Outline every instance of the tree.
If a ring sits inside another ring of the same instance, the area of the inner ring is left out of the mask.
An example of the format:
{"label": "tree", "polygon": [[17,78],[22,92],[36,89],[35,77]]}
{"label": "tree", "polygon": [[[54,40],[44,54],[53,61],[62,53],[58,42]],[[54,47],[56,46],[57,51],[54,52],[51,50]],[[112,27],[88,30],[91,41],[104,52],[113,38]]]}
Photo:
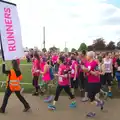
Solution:
{"label": "tree", "polygon": [[79,47],[78,51],[81,51],[86,50],[87,52],[87,45],[85,43],[81,43],[80,47]]}
{"label": "tree", "polygon": [[120,40],[117,44],[116,48],[117,46],[117,50],[118,48],[120,51]]}
{"label": "tree", "polygon": [[57,52],[58,50],[58,48],[54,46],[52,47],[50,47],[49,50],[51,52]]}
{"label": "tree", "polygon": [[115,50],[116,46],[115,47],[115,42],[111,41],[110,41],[106,47],[107,50]]}
{"label": "tree", "polygon": [[46,48],[44,48],[43,47],[42,52],[47,52]]}
{"label": "tree", "polygon": [[105,42],[103,38],[99,38],[93,41],[93,50],[105,50],[106,46]]}
{"label": "tree", "polygon": [[63,51],[65,52],[69,52],[69,50],[66,46]]}
{"label": "tree", "polygon": [[93,45],[89,45],[88,47],[88,51],[93,51]]}
{"label": "tree", "polygon": [[74,47],[73,49],[72,47],[71,52],[76,52],[77,51]]}

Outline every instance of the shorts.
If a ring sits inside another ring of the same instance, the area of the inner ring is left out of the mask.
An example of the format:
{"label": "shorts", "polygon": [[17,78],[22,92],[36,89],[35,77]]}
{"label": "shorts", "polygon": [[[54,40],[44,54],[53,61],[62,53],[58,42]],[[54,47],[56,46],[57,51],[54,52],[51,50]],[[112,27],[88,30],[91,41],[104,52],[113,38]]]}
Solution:
{"label": "shorts", "polygon": [[71,80],[71,88],[77,89],[78,87],[78,78],[76,78],[75,82],[73,79],[75,78],[71,78],[70,82]]}
{"label": "shorts", "polygon": [[95,99],[95,95],[100,92],[101,87],[101,83],[88,83],[87,85],[88,97],[92,103]]}
{"label": "shorts", "polygon": [[111,81],[113,80],[112,75],[111,73],[105,73],[104,78],[103,86],[104,85],[108,84],[106,85],[111,86]]}

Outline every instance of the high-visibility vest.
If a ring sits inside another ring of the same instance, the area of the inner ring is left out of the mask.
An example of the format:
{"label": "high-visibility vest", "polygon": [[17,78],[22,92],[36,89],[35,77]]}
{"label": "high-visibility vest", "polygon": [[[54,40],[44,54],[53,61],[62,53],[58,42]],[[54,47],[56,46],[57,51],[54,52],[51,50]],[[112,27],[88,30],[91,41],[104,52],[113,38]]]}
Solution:
{"label": "high-visibility vest", "polygon": [[18,78],[16,75],[15,71],[12,69],[11,68],[10,73],[8,76],[7,84],[7,88],[8,86],[12,92],[16,91],[20,91],[21,90],[20,81],[22,79],[22,75],[21,74]]}

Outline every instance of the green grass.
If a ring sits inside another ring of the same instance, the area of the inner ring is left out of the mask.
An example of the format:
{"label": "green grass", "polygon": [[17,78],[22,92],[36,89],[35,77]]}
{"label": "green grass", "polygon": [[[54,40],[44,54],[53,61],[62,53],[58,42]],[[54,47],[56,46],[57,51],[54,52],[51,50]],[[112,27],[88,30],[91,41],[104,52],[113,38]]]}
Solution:
{"label": "green grass", "polygon": [[[30,65],[20,65],[21,71],[23,76],[23,80],[20,82],[27,83],[32,83],[31,67],[33,65],[28,64]],[[33,86],[31,85],[23,85],[21,86],[25,88],[25,92],[31,92],[33,90]],[[7,80],[7,76],[5,75],[1,72],[0,73],[0,81],[6,81]],[[8,71],[11,67],[11,62],[9,61],[6,62],[7,66],[6,64]],[[21,60],[21,64],[27,64],[27,61],[25,60]],[[5,89],[5,87],[1,88],[0,86],[0,92],[4,91]],[[2,64],[2,60],[0,60],[0,64]],[[0,69],[3,69],[1,67],[3,66],[0,66]]]}
{"label": "green grass", "polygon": [[[25,60],[22,60],[21,62],[22,66],[21,64],[20,67],[21,71],[23,76],[23,78],[21,82],[24,83],[32,83],[32,77],[31,70],[32,64],[27,64],[27,63]],[[32,84],[30,85],[21,85],[25,90],[24,91],[28,93],[31,93],[32,92],[34,88],[33,88]],[[0,81],[6,81],[7,80],[7,76],[2,73],[1,71],[0,74]],[[10,62],[6,62],[6,67],[8,68],[5,68],[9,70],[11,67],[11,63]],[[1,88],[0,86],[0,92],[3,92],[5,89],[5,87]],[[41,83],[41,79],[39,79],[39,85]],[[54,89],[54,87],[52,91],[54,91],[52,93],[54,93],[55,90]],[[3,66],[0,65],[0,69],[3,69],[1,67]],[[23,65],[24,64],[25,64],[27,65]]]}

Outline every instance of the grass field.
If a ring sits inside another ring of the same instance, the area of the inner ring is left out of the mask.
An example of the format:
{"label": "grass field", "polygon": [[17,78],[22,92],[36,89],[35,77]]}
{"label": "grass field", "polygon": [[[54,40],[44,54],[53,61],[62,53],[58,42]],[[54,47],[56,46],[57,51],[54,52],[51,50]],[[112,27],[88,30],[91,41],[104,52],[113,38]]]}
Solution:
{"label": "grass field", "polygon": [[[21,65],[20,66],[23,77],[23,80],[20,82],[25,83],[32,83],[32,77],[31,70],[32,64],[30,63],[28,64],[26,60],[21,60]],[[24,89],[25,92],[30,93],[32,92],[34,88],[33,88],[32,84],[28,84],[30,85],[21,85]],[[0,73],[0,83],[2,81],[6,81],[7,80],[7,76],[2,73],[2,71]],[[11,67],[11,63],[10,62],[6,62],[7,69],[9,70]],[[5,87],[3,87],[1,88],[0,86],[0,92],[3,92],[5,89]],[[2,65],[2,61],[0,61],[0,70],[2,70],[2,68],[1,69]],[[42,82],[40,78],[39,79],[39,84],[41,84],[41,82]],[[51,90],[54,91],[54,90],[55,89]]]}
{"label": "grass field", "polygon": [[[28,62],[24,61],[21,61],[22,66],[21,64],[20,66],[21,70],[23,77],[23,78],[22,82],[25,83],[31,83],[32,81],[31,69],[31,65],[29,64],[30,65],[25,64]],[[29,92],[27,91],[32,91],[33,88],[32,85],[24,85],[22,86],[25,88],[25,92],[26,91]],[[2,73],[2,70],[0,73],[0,81],[6,81],[7,77],[7,76]],[[10,64],[11,63],[7,62],[7,68],[10,69]],[[4,90],[5,89],[0,87],[0,92]],[[1,69],[1,64],[0,66],[0,71]],[[24,65],[23,66],[23,64],[24,64]]]}

